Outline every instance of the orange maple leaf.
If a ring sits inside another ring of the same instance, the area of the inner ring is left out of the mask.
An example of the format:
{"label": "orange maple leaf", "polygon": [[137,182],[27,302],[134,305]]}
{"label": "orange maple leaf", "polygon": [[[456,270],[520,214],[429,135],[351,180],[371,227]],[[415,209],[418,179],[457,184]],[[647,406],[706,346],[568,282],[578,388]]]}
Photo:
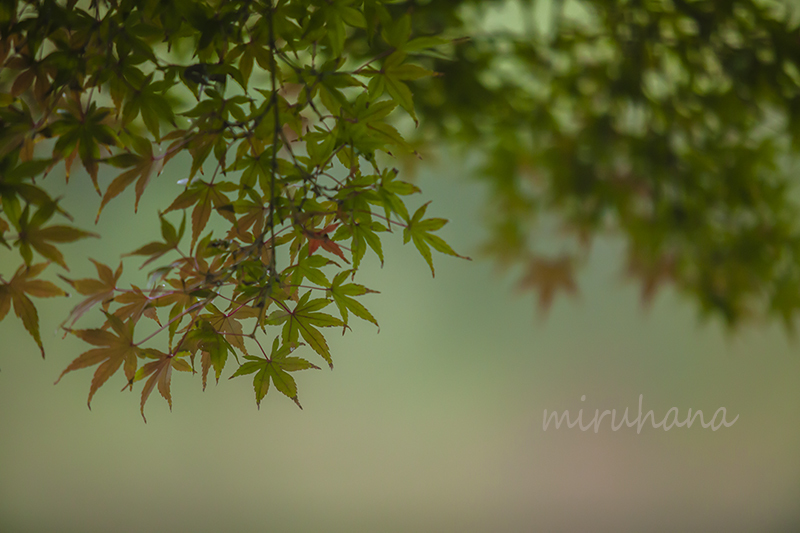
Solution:
{"label": "orange maple leaf", "polygon": [[147,400],[155,387],[157,386],[159,392],[168,403],[171,411],[172,405],[170,388],[171,386],[171,376],[173,368],[181,371],[192,372],[192,368],[186,360],[152,349],[146,350],[149,356],[157,357],[157,360],[145,364],[136,375],[135,380],[140,380],[150,376],[142,391],[141,402],[141,413],[145,423],[144,407]]}
{"label": "orange maple leaf", "polygon": [[87,403],[90,407],[92,397],[101,386],[124,364],[124,372],[129,384],[133,382],[138,363],[137,359],[142,351],[133,341],[133,331],[136,321],[130,320],[125,324],[117,317],[109,313],[105,313],[114,333],[102,329],[68,330],[86,342],[99,347],[87,351],[76,358],[61,374],[55,383],[57,384],[64,375],[71,371],[99,364],[93,377]]}
{"label": "orange maple leaf", "polygon": [[104,310],[107,310],[116,290],[116,285],[122,273],[122,262],[114,274],[109,267],[91,259],[97,270],[99,279],[89,279],[71,280],[62,276],[59,276],[75,288],[81,294],[89,297],[76,305],[62,325],[70,322],[70,327],[84,314],[98,303],[102,303]]}
{"label": "orange maple leaf", "polygon": [[39,331],[38,313],[32,301],[27,297],[26,293],[35,297],[42,297],[65,296],[65,292],[50,282],[34,278],[40,274],[49,263],[40,263],[29,266],[22,265],[16,272],[10,282],[0,284],[0,322],[5,317],[11,307],[12,301],[15,313],[22,321],[25,328],[34,339],[39,347],[43,358],[45,354]]}

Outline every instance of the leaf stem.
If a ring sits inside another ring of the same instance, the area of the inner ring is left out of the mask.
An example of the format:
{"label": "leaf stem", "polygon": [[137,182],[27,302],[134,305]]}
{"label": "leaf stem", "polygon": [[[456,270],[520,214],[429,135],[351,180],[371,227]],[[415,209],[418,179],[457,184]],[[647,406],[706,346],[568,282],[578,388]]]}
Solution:
{"label": "leaf stem", "polygon": [[269,1],[268,17],[271,73],[271,96],[274,120],[273,125],[272,151],[270,181],[270,206],[269,215],[270,219],[271,247],[270,261],[271,275],[275,275],[277,271],[275,247],[275,209],[277,162],[278,139],[281,132],[277,88],[277,65],[276,58],[277,48],[275,39],[274,20],[274,13],[275,7],[272,0]]}

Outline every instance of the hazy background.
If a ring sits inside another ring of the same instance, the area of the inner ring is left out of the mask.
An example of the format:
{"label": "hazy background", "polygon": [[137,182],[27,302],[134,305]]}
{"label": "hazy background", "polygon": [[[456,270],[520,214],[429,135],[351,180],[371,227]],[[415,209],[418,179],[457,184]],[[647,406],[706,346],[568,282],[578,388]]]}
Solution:
{"label": "hazy background", "polygon": [[[716,321],[699,327],[695,309],[669,291],[660,292],[649,312],[642,312],[636,287],[621,281],[623,244],[610,240],[596,246],[589,266],[580,273],[580,298],[558,297],[547,320],[538,317],[533,294],[515,295],[510,276],[498,275],[490,263],[435,256],[437,277],[433,280],[423,259],[397,235],[385,238],[386,266],[368,259],[359,281],[380,292],[363,299],[382,327],[359,321],[344,338],[331,328],[328,332],[336,369],[296,373],[303,411],[273,389],[257,411],[250,377],[227,381],[236,366],[232,359],[219,384],[201,392],[200,375],[173,374],[173,413],[155,392],[147,405],[148,424],[139,416],[140,383],[134,392],[119,393],[125,379],[117,374],[96,394],[91,412],[85,405],[93,369],[68,374],[57,387],[52,384],[67,364],[89,346],[55,331],[78,297],[39,301],[46,361],[12,312],[0,325],[0,532],[204,531],[594,531],[598,532],[719,531],[797,531],[800,526],[800,356],[777,326],[751,327],[730,338]],[[101,219],[103,239],[66,245],[72,278],[94,275],[86,255],[116,267],[119,256],[158,236],[156,210],[165,208],[178,189],[181,167],[173,164],[144,195],[139,217],[134,216],[132,193],[114,200]],[[481,239],[482,188],[462,177],[469,170],[446,160],[422,170],[418,183],[432,203],[428,214],[453,220],[442,233],[458,252],[473,255]],[[659,421],[675,405],[683,418],[690,407],[710,415],[723,405],[736,425],[713,432],[702,427],[611,431],[607,418],[597,432],[542,427],[543,410],[638,409],[639,393]],[[99,201],[83,172],[74,173],[64,204],[80,227],[91,228]],[[138,258],[126,258],[126,280],[141,284]],[[19,258],[2,251],[0,273],[11,276]],[[96,327],[99,318],[91,312],[78,326]],[[53,173],[51,185],[63,183],[63,174]],[[321,364],[306,346],[304,355]]]}

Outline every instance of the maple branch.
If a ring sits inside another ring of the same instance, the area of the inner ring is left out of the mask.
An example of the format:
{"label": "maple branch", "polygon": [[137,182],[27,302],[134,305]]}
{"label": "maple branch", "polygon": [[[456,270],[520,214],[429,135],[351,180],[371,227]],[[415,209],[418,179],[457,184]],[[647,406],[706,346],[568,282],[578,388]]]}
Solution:
{"label": "maple branch", "polygon": [[[216,166],[214,170],[210,182],[209,180],[209,185],[213,185],[216,178],[222,165],[222,163],[219,159]],[[224,168],[223,170],[223,175],[224,173]],[[226,152],[227,154],[227,149]]]}
{"label": "maple branch", "polygon": [[180,313],[176,316],[170,320],[164,325],[160,327],[154,332],[150,335],[135,344],[136,347],[148,341],[166,329],[171,324],[177,320],[181,319],[189,313],[194,311],[198,306],[204,306],[211,302],[212,298],[208,297],[205,301],[197,302],[191,306],[185,309]]}
{"label": "maple branch", "polygon": [[273,125],[272,152],[270,180],[270,204],[269,215],[270,219],[271,249],[270,261],[271,275],[275,274],[277,270],[275,247],[275,210],[278,139],[281,129],[278,104],[277,85],[277,63],[275,58],[277,49],[275,38],[274,21],[274,5],[273,0],[270,0],[268,11],[269,40],[271,71],[270,75],[271,79],[271,96],[274,120]]}
{"label": "maple branch", "polygon": [[385,51],[377,55],[359,67],[355,70],[350,73],[353,74],[360,74],[362,70],[375,61],[388,56],[397,50],[393,46]]}
{"label": "maple branch", "polygon": [[322,290],[326,291],[330,290],[330,288],[319,286],[321,287],[310,286],[299,284],[296,285],[292,284],[287,284],[286,287],[293,288],[303,288],[311,290]]}
{"label": "maple branch", "polygon": [[[109,326],[118,331],[108,357],[126,357],[124,370],[132,389],[134,379],[148,379],[142,392],[142,407],[155,386],[171,405],[169,377],[172,370],[193,371],[182,355],[203,352],[203,387],[210,363],[220,377],[229,347],[236,358],[245,350],[243,337],[253,338],[267,361],[275,354],[275,387],[298,404],[295,384],[280,373],[318,367],[298,358],[281,363],[297,344],[271,334],[283,324],[292,337],[300,336],[333,367],[330,352],[321,328],[337,324],[348,330],[347,319],[315,311],[335,302],[340,310],[378,324],[368,311],[352,299],[368,289],[343,282],[356,268],[344,272],[331,253],[348,264],[370,248],[382,257],[379,233],[392,228],[393,216],[408,221],[402,198],[416,187],[403,183],[393,187],[374,156],[375,146],[405,145],[399,133],[388,135],[368,123],[382,120],[398,104],[414,115],[408,98],[391,93],[387,101],[365,82],[371,76],[390,75],[377,65],[397,49],[384,47],[350,56],[349,33],[340,48],[340,21],[324,20],[310,37],[283,28],[283,0],[245,1],[232,12],[214,19],[221,27],[217,36],[190,20],[162,20],[152,2],[140,5],[142,16],[167,35],[160,45],[143,38],[137,45],[147,62],[140,76],[123,71],[124,59],[113,44],[118,32],[96,34],[97,26],[42,16],[42,26],[20,32],[21,41],[5,43],[18,77],[12,88],[9,146],[15,158],[10,170],[32,180],[62,161],[69,170],[78,156],[96,184],[97,163],[127,169],[108,186],[101,207],[135,182],[136,204],[151,178],[162,174],[165,162],[186,151],[192,157],[193,178],[167,209],[184,211],[179,231],[162,216],[162,241],[150,242],[128,255],[147,256],[141,269],[174,250],[180,256],[152,272],[146,288],[117,288],[122,264],[116,273],[96,262],[99,279],[67,280],[85,297],[61,327],[101,304],[107,319],[100,330],[80,330],[91,345],[108,338]],[[25,279],[0,280],[0,314],[7,315],[11,304],[18,315],[15,282],[34,296],[63,293],[25,270]],[[203,33],[192,55],[199,63],[187,66],[157,55],[175,44],[183,27]],[[442,226],[439,218],[412,234],[423,256],[431,263],[428,245],[456,256],[443,241],[433,239],[428,228]],[[173,118],[179,109],[171,91],[182,83],[198,101],[187,100],[189,124],[179,126]],[[27,203],[40,207],[34,216],[48,220],[53,214],[42,207],[48,198],[33,188],[19,193]],[[226,238],[211,240],[213,231],[203,235],[214,212],[232,223]],[[27,206],[10,232],[6,221],[0,221],[9,239],[21,239],[20,223],[27,229],[26,246],[32,239]],[[70,242],[85,234],[50,225],[40,231],[55,242]],[[33,145],[44,137],[57,137],[51,159],[33,159]],[[41,68],[44,54],[54,43],[64,57],[52,58],[59,77]],[[91,39],[66,42],[51,38],[84,26]],[[32,311],[19,318],[40,346],[37,315]],[[115,369],[105,363],[96,371],[89,398]],[[74,361],[67,370],[94,366],[94,348]],[[61,75],[75,60],[81,67],[77,82],[64,82]],[[413,65],[396,73],[396,79],[415,79],[426,70]],[[145,317],[159,322],[138,333],[142,340],[134,343],[133,327]],[[254,381],[257,405],[270,385],[263,374]],[[169,336],[168,349],[144,348],[166,330]],[[93,3],[94,16],[117,13],[117,5]],[[238,81],[244,92],[226,99],[225,82]],[[192,244],[185,254],[181,249],[189,214]],[[382,107],[362,120],[355,111],[379,102]],[[275,344],[270,355],[259,340],[258,329]],[[16,108],[16,101],[32,100],[33,112]],[[114,106],[97,110],[105,101],[106,88]],[[240,153],[247,159],[246,166],[229,160]],[[251,334],[242,327],[250,318],[256,319]],[[424,212],[407,224],[395,223],[412,230]],[[41,15],[36,2],[21,7]],[[277,266],[278,247],[284,253],[280,272]],[[136,373],[137,358],[150,360]],[[342,69],[350,58],[361,67]],[[39,60],[24,48],[28,39]],[[157,313],[169,314],[163,326]],[[158,126],[166,118],[173,127]],[[255,367],[245,364],[243,376]],[[305,6],[310,15],[319,7]],[[139,116],[147,131],[139,131]],[[23,248],[23,260],[33,252]],[[338,243],[331,238],[339,227]],[[354,101],[351,90],[362,92]],[[330,270],[339,270],[329,282]]]}
{"label": "maple branch", "polygon": [[254,336],[253,339],[256,343],[259,348],[267,361],[270,361],[270,359],[263,348],[263,347],[259,341]]}

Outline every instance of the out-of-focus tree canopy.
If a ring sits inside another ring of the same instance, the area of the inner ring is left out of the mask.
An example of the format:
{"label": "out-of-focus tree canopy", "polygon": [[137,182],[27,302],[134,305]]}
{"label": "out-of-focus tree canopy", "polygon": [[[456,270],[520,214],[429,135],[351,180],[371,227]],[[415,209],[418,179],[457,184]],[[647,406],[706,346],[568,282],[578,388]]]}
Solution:
{"label": "out-of-focus tree canopy", "polygon": [[[791,329],[800,304],[800,225],[792,195],[800,133],[800,7],[787,2],[738,0],[566,1],[532,2],[437,1],[413,7],[416,30],[470,36],[454,47],[454,59],[429,59],[428,67],[443,75],[416,83],[415,103],[424,139],[443,137],[467,152],[481,152],[483,165],[474,173],[491,185],[492,197],[487,210],[493,234],[485,249],[501,262],[525,264],[522,285],[539,289],[545,306],[556,287],[572,291],[571,270],[585,260],[591,241],[600,234],[622,235],[627,243],[628,272],[641,281],[644,300],[649,300],[662,282],[672,283],[696,300],[705,314],[719,315],[731,326],[748,317],[777,316]],[[538,224],[556,219],[574,239],[561,256],[544,255],[530,236]]]}

